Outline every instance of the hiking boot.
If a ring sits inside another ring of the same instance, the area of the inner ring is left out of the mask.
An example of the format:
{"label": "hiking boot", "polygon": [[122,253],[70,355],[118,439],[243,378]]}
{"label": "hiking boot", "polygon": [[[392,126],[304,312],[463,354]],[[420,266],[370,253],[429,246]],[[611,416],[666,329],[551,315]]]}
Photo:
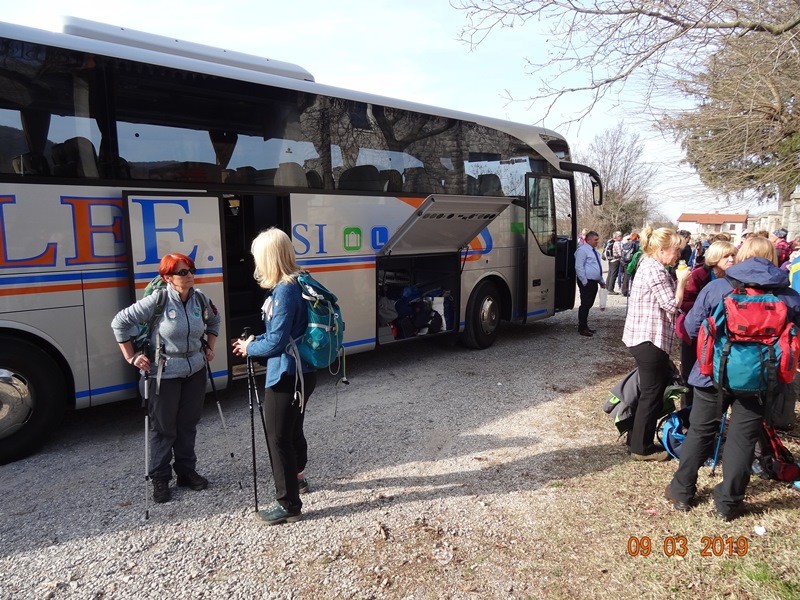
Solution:
{"label": "hiking boot", "polygon": [[169,480],[165,479],[152,479],[153,489],[153,499],[155,503],[165,503],[171,500],[171,491],[169,487]]}
{"label": "hiking boot", "polygon": [[591,333],[594,334],[598,331],[597,330],[592,328],[587,327],[586,329]]}
{"label": "hiking boot", "polygon": [[715,511],[715,516],[723,521],[728,522],[732,521],[743,515],[744,511],[744,507],[742,503],[731,508],[721,508],[718,506],[716,506]]}
{"label": "hiking boot", "polygon": [[669,454],[665,449],[661,451],[657,451],[646,454],[638,454],[631,452],[630,456],[634,461],[655,462],[662,462],[667,461],[671,458]]}
{"label": "hiking boot", "polygon": [[579,334],[583,336],[589,337],[593,337],[593,333],[588,329],[586,328],[582,328],[584,329],[579,329]]}
{"label": "hiking boot", "polygon": [[272,507],[267,510],[257,512],[255,516],[270,525],[275,525],[287,522],[296,522],[302,520],[302,515],[300,511],[292,513],[276,502]]}
{"label": "hiking boot", "polygon": [[691,510],[691,506],[690,501],[683,501],[676,498],[673,493],[671,489],[671,485],[667,484],[664,494],[664,498],[670,502],[675,509],[680,512],[688,512]]}
{"label": "hiking boot", "polygon": [[304,477],[298,480],[299,494],[306,494],[311,491],[309,481]]}
{"label": "hiking boot", "polygon": [[177,485],[180,487],[187,487],[193,490],[198,491],[206,489],[208,486],[209,481],[194,471],[192,471],[186,474],[181,474],[177,475]]}

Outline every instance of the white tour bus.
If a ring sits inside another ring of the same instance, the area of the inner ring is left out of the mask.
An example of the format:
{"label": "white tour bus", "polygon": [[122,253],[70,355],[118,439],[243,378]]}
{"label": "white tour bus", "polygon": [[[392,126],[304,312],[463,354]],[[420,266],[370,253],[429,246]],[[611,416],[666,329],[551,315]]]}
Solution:
{"label": "white tour bus", "polygon": [[[192,256],[198,268],[196,282],[223,313],[222,341],[238,336],[246,325],[258,331],[263,293],[254,282],[250,242],[259,231],[275,225],[291,235],[300,264],[338,294],[346,325],[345,345],[352,354],[401,340],[459,332],[467,346],[483,348],[493,343],[500,319],[521,323],[544,318],[574,305],[575,171],[589,175],[597,204],[601,201],[600,179],[592,169],[572,162],[565,138],[550,130],[323,86],[301,67],[69,17],[61,34],[0,23],[0,463],[33,451],[67,410],[131,398],[136,395],[135,371],[123,361],[109,326],[115,312],[130,304],[156,272],[160,256],[173,250]],[[240,371],[237,358],[223,352],[211,364],[219,388]]]}

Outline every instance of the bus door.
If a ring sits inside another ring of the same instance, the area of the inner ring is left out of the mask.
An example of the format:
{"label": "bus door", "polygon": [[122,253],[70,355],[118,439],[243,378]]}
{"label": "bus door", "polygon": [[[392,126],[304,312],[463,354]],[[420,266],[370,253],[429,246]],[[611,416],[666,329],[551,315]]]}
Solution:
{"label": "bus door", "polygon": [[[218,195],[201,193],[183,193],[123,191],[127,225],[128,259],[132,300],[141,298],[148,282],[157,275],[160,260],[163,255],[174,252],[185,254],[193,259],[196,267],[195,284],[215,305],[223,317],[221,321],[218,342],[227,347],[225,287],[224,274],[224,255],[221,229],[222,217],[222,200]],[[218,351],[212,365],[212,372],[218,387],[225,387],[228,379],[228,352]]]}
{"label": "bus door", "polygon": [[[461,273],[463,250],[469,248],[470,242],[495,220],[513,201],[513,197],[485,197],[446,195],[429,196],[395,232],[377,253],[379,281],[382,273],[396,276],[408,275],[408,284],[416,287],[423,297],[428,292],[450,290],[454,300],[453,307],[464,306],[467,300],[461,298]],[[445,313],[443,331],[453,331],[459,328],[459,315]],[[488,299],[482,307],[492,302]],[[492,310],[483,310],[487,315]]]}
{"label": "bus door", "polygon": [[571,179],[531,173],[526,176],[529,246],[527,265],[528,279],[528,317],[546,316],[555,311],[570,309],[574,306],[575,286],[574,252],[576,248],[573,194]]}

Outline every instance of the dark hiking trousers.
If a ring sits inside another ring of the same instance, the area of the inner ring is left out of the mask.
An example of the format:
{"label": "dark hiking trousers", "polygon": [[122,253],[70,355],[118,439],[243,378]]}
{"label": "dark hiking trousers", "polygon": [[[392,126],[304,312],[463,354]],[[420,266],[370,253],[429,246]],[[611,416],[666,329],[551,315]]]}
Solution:
{"label": "dark hiking trousers", "polygon": [[685,394],[686,406],[691,406],[693,402],[693,388],[687,384],[688,379],[694,365],[697,360],[697,344],[696,339],[690,344],[681,339],[680,361],[681,360],[680,372],[683,383],[687,386],[687,393]]}
{"label": "dark hiking trousers", "polygon": [[[756,443],[760,438],[763,407],[756,398],[735,398],[726,396],[726,402],[733,400],[731,419],[727,430],[722,458],[722,480],[712,491],[717,510],[726,514],[736,509],[743,501],[750,476]],[[688,502],[695,496],[699,469],[712,454],[716,435],[720,428],[723,411],[715,388],[695,388],[688,433],[681,449],[680,465],[671,482],[671,490],[676,499]]]}
{"label": "dark hiking trousers", "polygon": [[[186,378],[162,379],[160,385],[160,394],[155,394],[156,384],[154,377],[149,380],[151,394],[149,402],[149,413],[151,422],[150,441],[150,475],[152,479],[170,480],[173,467],[177,475],[188,474],[196,470],[195,438],[197,424],[201,417],[205,396],[207,370],[205,368]],[[170,466],[174,456],[174,467]]]}
{"label": "dark hiking trousers", "polygon": [[[303,429],[305,412],[300,412],[299,402],[295,398],[295,375],[284,374],[276,384],[266,389],[264,405],[269,452],[276,490],[276,500],[283,508],[294,514],[300,511],[302,504],[299,493],[297,474],[305,470],[307,459],[307,443]],[[316,384],[316,372],[304,373],[305,401],[305,408]]]}
{"label": "dark hiking trousers", "polygon": [[655,433],[659,416],[663,410],[663,396],[672,374],[669,355],[661,349],[650,342],[644,342],[628,349],[634,358],[639,372],[640,394],[635,413],[633,427],[628,438],[631,452],[637,454],[647,454],[653,451]]}
{"label": "dark hiking trousers", "polygon": [[618,281],[618,277],[620,270],[620,260],[613,260],[608,262],[608,271],[606,281],[606,286],[609,293],[613,293],[615,289],[616,285]]}
{"label": "dark hiking trousers", "polygon": [[595,301],[598,290],[598,281],[588,280],[585,286],[578,281],[580,296],[580,306],[578,312],[578,325],[580,330],[588,328],[588,319],[589,311]]}

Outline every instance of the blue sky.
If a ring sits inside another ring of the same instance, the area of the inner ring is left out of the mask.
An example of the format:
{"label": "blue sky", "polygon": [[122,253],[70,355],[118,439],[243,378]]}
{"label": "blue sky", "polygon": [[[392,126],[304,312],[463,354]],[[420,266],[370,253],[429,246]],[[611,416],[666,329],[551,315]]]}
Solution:
{"label": "blue sky", "polygon": [[[269,0],[236,0],[209,2],[205,0],[116,1],[76,0],[69,2],[0,0],[0,20],[51,30],[59,30],[61,15],[74,16],[298,64],[312,73],[317,82],[525,123],[538,123],[541,114],[526,102],[507,102],[507,94],[524,99],[540,87],[536,76],[525,75],[525,58],[540,59],[545,52],[546,36],[531,26],[497,31],[473,51],[457,38],[460,29],[466,24],[465,14],[451,7],[447,0],[405,0],[401,2],[381,0],[306,0],[293,2]],[[680,167],[681,150],[653,130],[631,105],[621,108],[607,104],[569,128],[558,126],[580,110],[580,98],[569,99],[542,125],[564,132],[574,149],[585,149],[594,137],[622,120],[645,139],[646,159],[657,167],[659,176],[652,194],[669,218],[676,218],[681,211],[705,211],[714,205],[715,199],[688,169]]]}

